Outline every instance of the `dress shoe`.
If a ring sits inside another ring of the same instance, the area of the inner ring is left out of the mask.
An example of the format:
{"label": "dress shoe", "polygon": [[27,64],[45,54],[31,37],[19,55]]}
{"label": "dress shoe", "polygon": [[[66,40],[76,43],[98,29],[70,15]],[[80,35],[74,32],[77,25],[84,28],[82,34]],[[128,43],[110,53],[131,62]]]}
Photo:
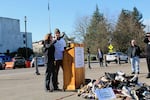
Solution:
{"label": "dress shoe", "polygon": [[135,72],[130,73],[133,74],[135,74]]}
{"label": "dress shoe", "polygon": [[150,75],[149,75],[145,78],[150,78]]}
{"label": "dress shoe", "polygon": [[47,89],[44,91],[49,92],[53,92],[53,90]]}
{"label": "dress shoe", "polygon": [[61,89],[57,88],[55,88],[54,91],[63,91]]}
{"label": "dress shoe", "polygon": [[49,90],[49,92],[53,92],[53,90]]}
{"label": "dress shoe", "polygon": [[148,73],[146,78],[150,78],[150,73]]}
{"label": "dress shoe", "polygon": [[36,73],[36,75],[40,75],[40,73]]}

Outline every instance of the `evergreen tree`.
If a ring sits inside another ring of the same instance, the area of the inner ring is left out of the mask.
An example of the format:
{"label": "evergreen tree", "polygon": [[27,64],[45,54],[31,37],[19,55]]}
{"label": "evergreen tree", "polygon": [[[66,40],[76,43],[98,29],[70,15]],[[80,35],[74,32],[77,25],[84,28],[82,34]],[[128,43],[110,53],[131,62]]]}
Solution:
{"label": "evergreen tree", "polygon": [[135,39],[136,39],[136,40],[138,44],[138,46],[139,44],[143,52],[144,48],[144,45],[143,40],[145,32],[144,30],[145,26],[143,23],[143,18],[142,20],[143,17],[141,13],[140,13],[136,7],[134,7],[133,10],[131,17],[132,16],[133,29],[132,33],[134,34],[132,38]]}
{"label": "evergreen tree", "polygon": [[88,28],[87,30],[87,34],[86,34],[84,42],[86,47],[89,48],[90,48],[90,49],[92,53],[96,53],[97,52],[97,48],[99,47],[103,49],[104,48],[102,44],[107,44],[102,41],[105,40],[105,41],[108,40],[104,37],[106,37],[105,33],[107,33],[106,22],[105,18],[104,18],[103,14],[100,13],[97,5],[96,8],[95,12],[94,12]]}
{"label": "evergreen tree", "polygon": [[118,21],[116,27],[116,29],[113,34],[113,40],[112,42],[117,52],[118,51],[125,51],[127,48],[129,44],[129,41],[132,39],[128,36],[130,36],[129,34],[131,33],[130,22],[131,12],[128,10],[124,10],[124,8],[121,12],[120,17],[119,15]]}
{"label": "evergreen tree", "polygon": [[138,11],[136,7],[135,8],[134,6],[133,11],[126,10],[122,10],[120,16],[119,15],[118,21],[116,26],[116,30],[114,31],[114,35],[113,42],[117,50],[122,51],[126,51],[129,45],[129,42],[133,39],[135,39],[140,46],[142,46],[143,42],[141,41],[144,35],[144,25],[142,23],[142,14]]}

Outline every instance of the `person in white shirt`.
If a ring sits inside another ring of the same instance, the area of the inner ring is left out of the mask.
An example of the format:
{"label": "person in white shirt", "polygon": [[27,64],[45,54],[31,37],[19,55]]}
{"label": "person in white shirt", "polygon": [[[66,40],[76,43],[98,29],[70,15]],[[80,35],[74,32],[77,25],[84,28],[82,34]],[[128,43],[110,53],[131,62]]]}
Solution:
{"label": "person in white shirt", "polygon": [[99,48],[98,47],[97,56],[97,57],[99,61],[100,67],[104,66],[103,65],[103,53],[101,49]]}
{"label": "person in white shirt", "polygon": [[[60,31],[57,27],[55,30],[55,35],[56,43],[54,44],[55,48],[55,55],[54,53],[55,57],[55,67],[56,77],[55,75],[56,82],[57,84],[58,85],[59,81],[58,83],[58,74],[60,66],[62,67],[62,71],[63,69],[63,53],[66,47],[66,43],[64,39],[61,37]],[[57,86],[57,88],[56,89],[59,87]]]}

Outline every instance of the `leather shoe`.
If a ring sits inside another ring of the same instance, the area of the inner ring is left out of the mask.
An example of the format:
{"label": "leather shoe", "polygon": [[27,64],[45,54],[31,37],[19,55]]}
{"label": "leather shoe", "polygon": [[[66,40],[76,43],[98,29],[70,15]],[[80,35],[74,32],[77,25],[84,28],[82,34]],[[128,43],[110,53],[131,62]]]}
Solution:
{"label": "leather shoe", "polygon": [[36,73],[36,75],[40,75],[40,73]]}
{"label": "leather shoe", "polygon": [[53,90],[49,90],[49,92],[53,92]]}
{"label": "leather shoe", "polygon": [[53,92],[53,90],[46,89],[45,91],[48,92]]}
{"label": "leather shoe", "polygon": [[150,78],[149,74],[146,78]]}
{"label": "leather shoe", "polygon": [[130,73],[133,74],[135,74],[135,72]]}
{"label": "leather shoe", "polygon": [[148,73],[146,78],[150,78],[150,73]]}
{"label": "leather shoe", "polygon": [[57,88],[53,89],[56,91],[63,91],[61,89]]}

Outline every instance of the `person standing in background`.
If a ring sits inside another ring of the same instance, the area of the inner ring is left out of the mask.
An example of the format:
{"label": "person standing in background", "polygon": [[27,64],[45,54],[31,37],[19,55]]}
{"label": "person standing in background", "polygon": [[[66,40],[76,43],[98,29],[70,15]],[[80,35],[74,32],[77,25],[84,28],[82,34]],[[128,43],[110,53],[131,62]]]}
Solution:
{"label": "person standing in background", "polygon": [[33,58],[33,62],[36,70],[35,74],[36,72],[36,75],[40,75],[40,73],[38,67],[37,61],[37,57],[36,56]]}
{"label": "person standing in background", "polygon": [[141,52],[140,47],[136,45],[136,41],[135,40],[131,40],[130,44],[131,44],[129,48],[128,49],[128,55],[130,59],[131,66],[132,74],[139,74],[140,73],[139,71],[140,69],[139,64],[140,60],[139,62],[139,57]]}
{"label": "person standing in background", "polygon": [[87,60],[89,69],[91,69],[90,60],[90,50],[91,49],[87,48]]}
{"label": "person standing in background", "polygon": [[60,67],[61,65],[63,71],[63,54],[66,47],[66,43],[64,39],[61,37],[60,31],[57,27],[55,30],[55,37],[56,43],[54,44],[55,48],[55,67],[56,79],[55,77],[56,81],[55,79],[56,83],[55,81],[56,85],[55,90],[56,90],[60,89],[58,87],[59,82],[58,81],[58,75]]}
{"label": "person standing in background", "polygon": [[146,33],[146,38],[145,36],[144,43],[148,44],[146,46],[146,58],[148,70],[148,74],[146,78],[150,78],[150,33]]}
{"label": "person standing in background", "polygon": [[99,61],[100,67],[103,67],[103,53],[101,49],[99,48],[98,47],[97,53],[97,57]]}

